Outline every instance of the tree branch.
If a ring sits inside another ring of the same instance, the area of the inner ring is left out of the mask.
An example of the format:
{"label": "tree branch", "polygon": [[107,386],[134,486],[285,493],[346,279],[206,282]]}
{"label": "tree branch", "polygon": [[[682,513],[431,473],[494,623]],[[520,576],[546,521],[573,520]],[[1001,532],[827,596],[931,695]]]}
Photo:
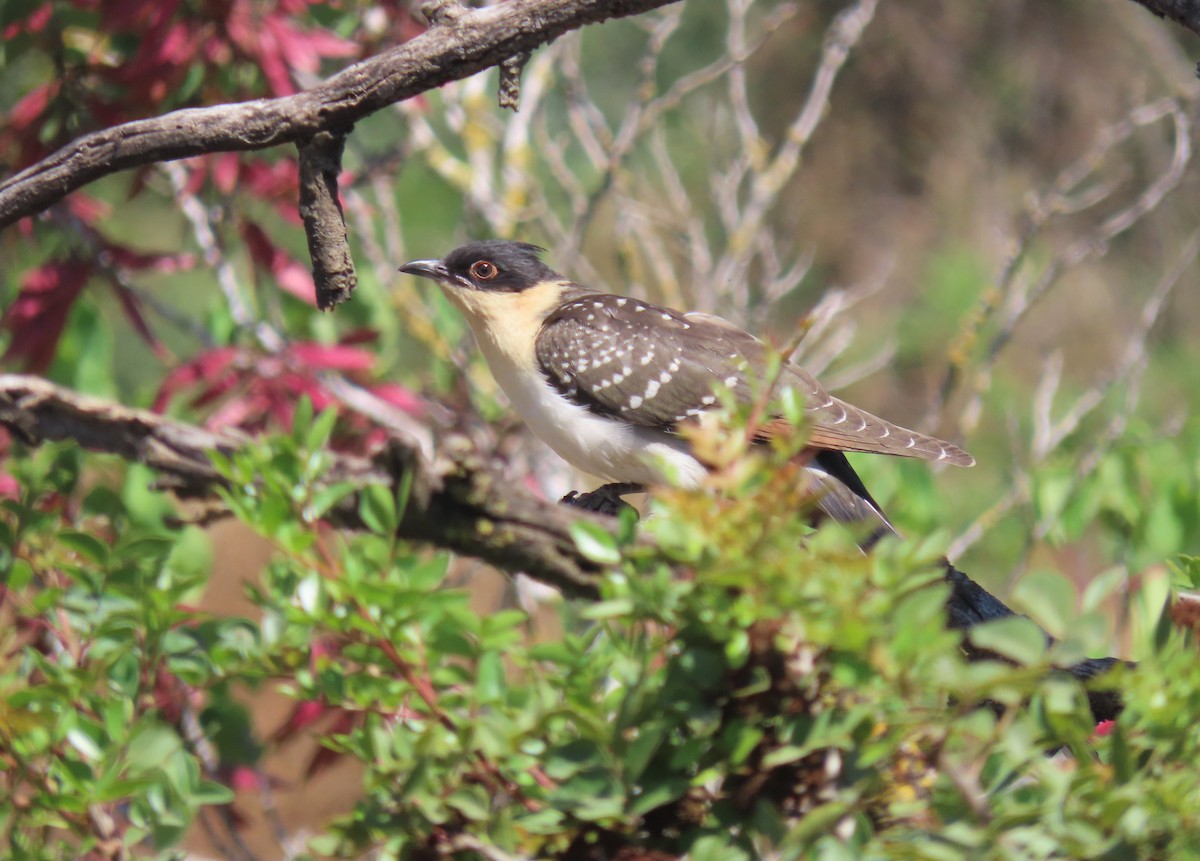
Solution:
{"label": "tree branch", "polygon": [[[396,440],[383,455],[373,460],[337,453],[321,482],[398,487],[407,477],[412,487],[398,532],[401,537],[424,542],[479,558],[509,572],[521,571],[574,597],[597,598],[601,568],[580,554],[569,529],[574,520],[592,515],[542,500],[502,477],[464,437],[452,436],[442,442],[430,459],[422,455],[418,444]],[[182,497],[210,496],[225,484],[207,454],[215,450],[229,455],[252,440],[238,431],[210,431],[153,413],[82,395],[30,375],[0,375],[0,423],[25,443],[34,446],[46,440],[74,440],[85,448],[111,453],[146,465],[169,478],[168,486]],[[946,577],[952,588],[947,605],[948,625],[965,633],[975,625],[1014,614],[1012,610],[947,562]],[[358,493],[352,493],[325,516],[333,525],[349,529],[366,528],[359,515]],[[1096,720],[1114,719],[1123,705],[1117,692],[1089,690],[1089,700]],[[1106,658],[1085,661],[1065,670],[1085,682],[1102,673],[1118,661]],[[994,655],[975,650],[964,640],[968,660],[996,659]]]}
{"label": "tree branch", "polygon": [[345,136],[321,132],[310,141],[299,145],[299,185],[300,209],[311,259],[318,309],[326,310],[349,299],[357,284],[357,276],[349,247],[345,220],[338,193],[338,182],[345,140]]}
{"label": "tree branch", "polygon": [[[394,442],[384,455],[373,460],[342,454],[332,454],[333,464],[321,480],[327,485],[349,482],[357,486],[378,485],[397,487],[405,480],[412,481],[409,499],[398,531],[401,537],[422,541],[485,560],[505,570],[520,571],[578,597],[596,597],[599,568],[580,554],[570,533],[571,522],[587,516],[537,498],[499,475],[463,436],[449,436],[427,460],[415,443]],[[26,444],[37,445],[44,441],[74,440],[87,449],[115,454],[123,459],[143,463],[168,478],[166,486],[184,498],[212,496],[224,483],[208,456],[210,450],[230,454],[251,442],[251,437],[236,431],[210,431],[153,413],[78,394],[32,375],[0,375],[0,423]],[[357,493],[353,493],[327,514],[329,521],[342,528],[363,529]]]}
{"label": "tree branch", "polygon": [[253,150],[310,140],[319,133],[345,134],[359,120],[391,104],[480,71],[538,47],[586,24],[643,13],[675,0],[510,0],[452,17],[402,45],[351,66],[318,86],[291,96],[177,111],[155,118],[135,121],[87,134],[0,184],[0,229],[49,207],[67,194],[98,178],[136,166],[216,152]]}

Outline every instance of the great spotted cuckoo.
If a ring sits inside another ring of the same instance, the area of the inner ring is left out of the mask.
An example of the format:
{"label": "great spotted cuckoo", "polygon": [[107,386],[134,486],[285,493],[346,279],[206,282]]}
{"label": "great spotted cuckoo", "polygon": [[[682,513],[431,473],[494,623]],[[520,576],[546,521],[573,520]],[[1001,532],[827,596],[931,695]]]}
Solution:
{"label": "great spotted cuckoo", "polygon": [[[682,312],[627,297],[596,292],[557,273],[540,261],[541,248],[525,243],[490,239],[461,246],[442,259],[417,260],[403,265],[401,272],[433,279],[464,314],[496,380],[532,431],[570,464],[597,477],[641,487],[673,483],[689,488],[700,484],[709,470],[695,455],[680,427],[718,404],[718,383],[743,401],[754,397],[751,375],[764,373],[765,344],[722,318],[698,312]],[[818,511],[840,522],[867,522],[874,538],[894,530],[849,463],[844,452],[868,452],[917,458],[971,467],[975,459],[955,445],[893,424],[830,395],[812,375],[791,362],[784,364],[777,386],[794,388],[805,400],[808,438],[804,456]],[[786,420],[776,416],[763,423],[758,436],[763,440],[784,429]]]}

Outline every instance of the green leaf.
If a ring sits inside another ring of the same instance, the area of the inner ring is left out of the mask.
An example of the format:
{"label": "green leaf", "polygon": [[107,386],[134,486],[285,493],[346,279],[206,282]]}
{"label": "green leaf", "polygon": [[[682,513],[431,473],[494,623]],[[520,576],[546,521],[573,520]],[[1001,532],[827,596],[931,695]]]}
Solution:
{"label": "green leaf", "polygon": [[311,523],[321,519],[330,509],[354,492],[358,488],[353,482],[340,482],[320,488],[314,493],[303,511],[304,521]]}
{"label": "green leaf", "polygon": [[689,861],[749,861],[751,856],[743,849],[732,844],[729,838],[724,836],[709,835],[700,838],[693,843],[688,854]]}
{"label": "green leaf", "polygon": [[785,419],[794,427],[803,427],[807,419],[806,406],[803,394],[796,386],[784,386],[779,398],[779,405]]}
{"label": "green leaf", "polygon": [[64,530],[58,533],[59,542],[99,566],[105,565],[108,559],[109,553],[108,545],[92,535],[84,532],[73,530]]}
{"label": "green leaf", "polygon": [[103,757],[103,752],[97,743],[80,727],[69,729],[66,735],[67,742],[73,747],[87,760],[96,761]]}
{"label": "green leaf", "polygon": [[322,587],[321,576],[314,571],[302,579],[296,587],[296,596],[299,606],[310,615],[315,615],[319,610]]}
{"label": "green leaf", "polygon": [[655,809],[681,798],[690,788],[690,780],[684,777],[669,777],[653,782],[635,792],[629,806],[629,813],[637,816],[641,816]]}
{"label": "green leaf", "polygon": [[1035,570],[1027,573],[1017,584],[1013,593],[1013,598],[1053,636],[1061,639],[1067,635],[1071,621],[1076,615],[1076,591],[1072,583],[1058,572]]}
{"label": "green leaf", "polygon": [[235,794],[228,786],[212,781],[203,781],[196,790],[192,793],[191,798],[194,803],[204,805],[216,805],[232,803],[235,799]]}
{"label": "green leaf", "polygon": [[1172,637],[1175,627],[1170,613],[1171,601],[1169,594],[1160,610],[1153,632],[1153,645],[1155,652],[1161,653],[1165,650]]}
{"label": "green leaf", "polygon": [[131,776],[151,775],[163,768],[164,764],[181,749],[180,739],[172,730],[164,725],[147,719],[136,728],[127,745],[128,766]]}
{"label": "green leaf", "polygon": [[986,622],[971,629],[970,640],[976,647],[993,652],[1024,665],[1036,664],[1046,654],[1047,642],[1045,634],[1034,622],[1024,617],[1014,616]]}
{"label": "green leaf", "polygon": [[14,559],[4,585],[14,592],[20,592],[26,588],[32,580],[33,576],[33,570],[29,563],[23,559]]}
{"label": "green leaf", "polygon": [[617,565],[621,558],[615,536],[600,525],[589,520],[578,520],[571,524],[571,534],[581,554],[591,561],[605,565]]}
{"label": "green leaf", "polygon": [[373,532],[380,535],[390,536],[395,532],[397,521],[397,513],[395,499],[391,488],[384,485],[371,485],[362,489],[359,500],[359,513],[365,525]]}
{"label": "green leaf", "polygon": [[564,781],[590,766],[603,760],[604,754],[600,747],[593,741],[585,739],[577,739],[555,749],[547,755],[544,761],[544,768],[548,776],[555,780]]}
{"label": "green leaf", "polygon": [[1111,596],[1128,581],[1129,573],[1125,567],[1114,567],[1094,577],[1085,587],[1080,604],[1081,611],[1086,614],[1095,611]]}
{"label": "green leaf", "polygon": [[[1188,590],[1200,590],[1200,556],[1186,555],[1179,555],[1176,559],[1168,562],[1168,568],[1172,572],[1173,578],[1180,588]],[[1124,569],[1117,569],[1120,573],[1125,574]]]}
{"label": "green leaf", "polygon": [[598,602],[587,605],[580,613],[581,618],[592,620],[600,620],[614,618],[620,618],[630,616],[634,610],[634,605],[632,601],[627,599],[618,599]]}
{"label": "green leaf", "polygon": [[492,651],[483,653],[478,663],[476,686],[476,693],[479,703],[488,703],[497,701],[502,698],[505,687],[505,671],[502,657],[499,653]]}
{"label": "green leaf", "polygon": [[310,397],[306,393],[299,398],[294,414],[292,430],[294,439],[299,442],[304,440],[308,435],[313,422],[314,407]]}
{"label": "green leaf", "polygon": [[482,786],[461,786],[446,799],[446,805],[463,814],[467,819],[482,822],[487,821],[491,815],[491,801],[489,795]]}
{"label": "green leaf", "polygon": [[326,409],[319,415],[303,440],[306,451],[313,452],[323,449],[331,437],[338,415],[337,409]]}

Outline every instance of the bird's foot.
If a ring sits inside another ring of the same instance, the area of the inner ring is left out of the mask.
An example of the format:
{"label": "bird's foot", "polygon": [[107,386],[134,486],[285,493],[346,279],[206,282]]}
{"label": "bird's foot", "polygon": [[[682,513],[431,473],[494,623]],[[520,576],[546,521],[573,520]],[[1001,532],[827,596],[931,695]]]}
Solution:
{"label": "bird's foot", "polygon": [[616,517],[624,507],[633,508],[620,497],[627,494],[641,492],[645,489],[637,483],[608,483],[595,490],[581,494],[574,490],[561,499],[560,503],[584,510],[609,516]]}

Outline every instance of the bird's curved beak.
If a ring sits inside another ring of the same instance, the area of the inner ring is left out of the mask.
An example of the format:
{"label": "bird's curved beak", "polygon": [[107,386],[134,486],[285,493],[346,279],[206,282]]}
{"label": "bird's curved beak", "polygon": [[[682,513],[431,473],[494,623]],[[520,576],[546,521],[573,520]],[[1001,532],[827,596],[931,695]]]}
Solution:
{"label": "bird's curved beak", "polygon": [[447,283],[453,280],[449,271],[441,259],[428,259],[426,260],[416,260],[405,264],[399,267],[399,272],[431,279],[443,283]]}

